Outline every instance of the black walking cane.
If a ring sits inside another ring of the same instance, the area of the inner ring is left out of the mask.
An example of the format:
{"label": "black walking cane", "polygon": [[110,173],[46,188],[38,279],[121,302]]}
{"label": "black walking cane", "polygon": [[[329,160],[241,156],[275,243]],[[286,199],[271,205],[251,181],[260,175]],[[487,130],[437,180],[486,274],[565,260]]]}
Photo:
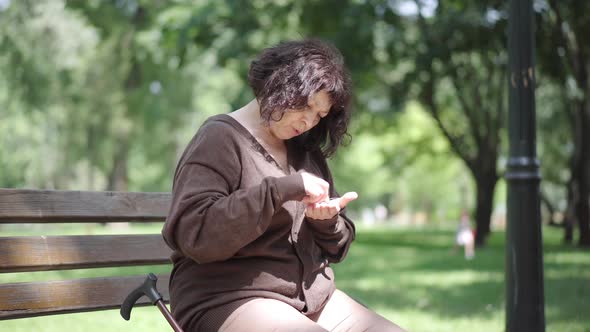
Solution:
{"label": "black walking cane", "polygon": [[129,320],[130,318],[131,309],[138,299],[145,295],[150,299],[152,304],[156,305],[162,313],[175,332],[183,332],[183,331],[163,302],[161,294],[157,290],[156,286],[157,278],[154,274],[150,273],[149,274],[143,284],[131,292],[125,299],[121,306],[120,313],[125,320]]}

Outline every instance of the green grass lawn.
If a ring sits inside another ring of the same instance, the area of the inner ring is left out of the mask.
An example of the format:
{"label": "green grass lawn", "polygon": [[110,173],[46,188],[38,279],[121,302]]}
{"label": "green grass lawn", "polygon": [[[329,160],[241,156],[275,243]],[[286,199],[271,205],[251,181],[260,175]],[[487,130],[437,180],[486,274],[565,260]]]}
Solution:
{"label": "green grass lawn", "polygon": [[[477,251],[475,259],[467,262],[461,253],[451,251],[453,232],[449,230],[370,230],[360,231],[354,248],[346,262],[337,267],[338,286],[395,322],[411,331],[504,331],[505,284],[504,279],[504,233],[494,233],[487,247]],[[560,245],[561,231],[551,228],[544,228],[545,295],[547,331],[563,332],[590,331],[590,252]]]}
{"label": "green grass lawn", "polygon": [[[447,229],[360,229],[346,261],[335,266],[337,286],[379,313],[411,331],[495,331],[504,331],[504,234],[499,232],[493,234],[486,248],[478,250],[474,260],[466,261],[461,252],[452,252],[453,230]],[[544,227],[545,298],[546,331],[565,332],[590,332],[590,252],[560,245],[561,230]],[[41,317],[0,322],[0,331],[118,331],[126,329],[133,331],[169,331],[167,323],[155,307],[134,308],[131,321],[127,322],[120,317],[117,310]],[[130,274],[167,271],[168,266],[117,268],[29,273],[0,274],[0,282],[16,282],[40,279],[61,279],[123,273]],[[130,229],[131,233],[158,232],[158,225]],[[5,229],[0,229],[0,236],[15,235],[21,230]],[[88,230],[73,227],[71,233],[87,233]],[[109,229],[98,228],[90,231],[108,233]]]}

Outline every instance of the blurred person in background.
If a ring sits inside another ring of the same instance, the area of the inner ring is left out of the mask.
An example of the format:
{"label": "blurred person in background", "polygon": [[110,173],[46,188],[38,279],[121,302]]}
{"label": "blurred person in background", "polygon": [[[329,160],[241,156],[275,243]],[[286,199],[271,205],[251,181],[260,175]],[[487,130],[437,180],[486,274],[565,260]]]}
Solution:
{"label": "blurred person in background", "polygon": [[474,244],[475,236],[473,228],[472,230],[469,214],[466,210],[463,210],[461,214],[460,221],[457,229],[456,236],[455,240],[456,246],[462,246],[464,250],[464,255],[465,259],[470,260],[474,258],[475,254]]}

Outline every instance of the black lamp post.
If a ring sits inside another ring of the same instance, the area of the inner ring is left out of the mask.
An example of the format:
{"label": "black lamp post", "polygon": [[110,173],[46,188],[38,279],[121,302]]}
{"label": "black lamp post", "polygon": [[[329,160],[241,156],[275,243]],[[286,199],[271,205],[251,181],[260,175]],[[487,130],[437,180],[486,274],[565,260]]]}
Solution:
{"label": "black lamp post", "polygon": [[510,0],[509,29],[509,133],[510,149],[506,177],[508,185],[506,260],[506,332],[545,332],[542,247],[539,188],[540,179],[539,164],[536,155],[535,104],[535,90],[533,13],[532,0]]}

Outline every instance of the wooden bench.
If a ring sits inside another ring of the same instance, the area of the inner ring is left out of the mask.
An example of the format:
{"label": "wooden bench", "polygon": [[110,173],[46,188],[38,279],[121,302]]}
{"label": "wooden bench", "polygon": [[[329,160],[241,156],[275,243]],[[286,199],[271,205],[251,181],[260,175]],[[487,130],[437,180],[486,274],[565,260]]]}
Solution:
{"label": "wooden bench", "polygon": [[[171,251],[165,244],[160,234],[143,234],[139,235],[114,235],[26,236],[0,237],[0,273],[45,271],[109,267],[169,264]],[[3,224],[76,223],[161,222],[165,219],[170,203],[170,193],[100,192],[0,189],[0,228]],[[0,284],[0,320],[101,310],[119,308],[127,295],[145,281],[146,274],[127,276],[116,276],[63,280],[49,280]],[[169,274],[158,275],[158,289],[166,303],[169,299],[168,286]],[[144,295],[136,305],[147,305],[151,302]]]}

